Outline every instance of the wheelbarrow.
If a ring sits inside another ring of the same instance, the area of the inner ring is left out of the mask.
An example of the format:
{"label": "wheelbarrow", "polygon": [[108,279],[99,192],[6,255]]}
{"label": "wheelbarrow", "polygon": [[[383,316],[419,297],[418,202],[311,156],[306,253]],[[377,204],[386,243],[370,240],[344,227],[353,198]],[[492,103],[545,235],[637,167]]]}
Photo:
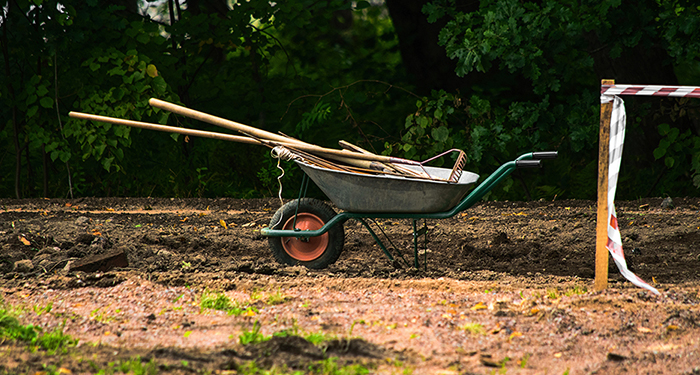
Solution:
{"label": "wheelbarrow", "polygon": [[[272,252],[276,260],[283,264],[304,266],[315,269],[325,268],[336,261],[342,252],[344,243],[344,223],[351,218],[357,220],[366,228],[388,258],[396,265],[397,261],[367,222],[377,219],[411,219],[413,224],[414,266],[418,268],[418,239],[423,235],[427,246],[427,219],[442,219],[449,218],[472,206],[516,168],[541,167],[539,160],[557,158],[557,151],[528,153],[502,165],[467,195],[468,190],[478,179],[479,175],[461,170],[467,158],[461,149],[453,169],[429,167],[426,163],[442,155],[420,162],[370,153],[344,141],[339,142],[345,150],[327,149],[282,135],[276,134],[157,99],[151,98],[148,103],[154,107],[236,131],[246,136],[240,136],[182,128],[76,112],[68,113],[74,118],[174,133],[266,146],[277,150],[279,159],[282,152],[295,157],[284,160],[293,160],[305,171],[298,199],[285,204],[274,214],[268,227],[261,230],[262,235],[268,237]],[[337,207],[344,211],[339,213],[322,201],[305,197],[310,177]],[[344,168],[323,158],[348,164]],[[417,222],[424,219],[421,229],[417,229]],[[391,243],[393,251],[403,257]]]}
{"label": "wheelbarrow", "polygon": [[[295,161],[305,173],[298,198],[283,205],[273,216],[268,227],[262,229],[261,234],[267,237],[273,255],[280,264],[300,265],[313,269],[322,269],[334,263],[341,255],[344,245],[344,223],[350,219],[356,219],[365,227],[384,253],[397,266],[401,265],[367,222],[377,219],[411,219],[413,226],[414,267],[419,268],[418,240],[422,235],[427,248],[427,230],[426,219],[447,219],[471,207],[500,182],[517,168],[541,167],[540,160],[557,158],[557,151],[527,153],[502,165],[468,194],[470,187],[477,182],[479,175],[464,171],[457,182],[444,181],[444,177],[451,173],[451,169],[431,167],[417,167],[438,178],[434,180],[416,179],[387,175],[368,175],[323,168],[300,161]],[[310,178],[342,212],[338,213],[328,204],[320,200],[305,197]],[[391,250],[408,264],[392,243]],[[423,225],[419,230],[417,222],[423,218]],[[427,269],[427,258],[423,263]]]}

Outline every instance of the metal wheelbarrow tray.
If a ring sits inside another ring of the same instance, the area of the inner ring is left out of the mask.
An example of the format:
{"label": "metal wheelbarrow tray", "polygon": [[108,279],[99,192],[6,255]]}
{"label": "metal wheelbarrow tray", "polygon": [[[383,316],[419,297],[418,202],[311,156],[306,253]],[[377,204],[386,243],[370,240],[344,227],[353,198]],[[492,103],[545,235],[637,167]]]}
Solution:
{"label": "metal wheelbarrow tray", "polygon": [[[302,170],[306,173],[337,207],[345,211],[360,213],[429,213],[445,211],[451,209],[462,199],[473,183],[477,181],[479,176],[473,173],[464,171],[457,183],[410,178],[390,175],[377,175],[361,174],[327,169],[297,161]],[[424,167],[426,172],[433,177],[447,179],[452,169],[429,167]],[[404,166],[417,172],[422,168],[415,166]]]}
{"label": "metal wheelbarrow tray", "polygon": [[[342,251],[344,240],[343,223],[350,219],[358,220],[370,233],[387,257],[397,266],[397,261],[390,251],[398,253],[396,246],[386,247],[365,219],[405,218],[413,220],[414,266],[418,269],[418,238],[423,235],[427,246],[427,226],[424,220],[422,228],[417,229],[417,220],[422,219],[443,219],[451,217],[472,206],[516,168],[541,167],[539,160],[557,158],[557,151],[528,153],[502,165],[465,196],[470,187],[477,181],[478,175],[465,171],[456,183],[443,182],[384,175],[365,175],[328,169],[296,161],[305,173],[298,199],[288,202],[277,210],[268,227],[261,230],[261,234],[268,237],[272,253],[279,263],[291,265],[303,265],[309,268],[324,268],[336,261]],[[312,179],[337,207],[345,211],[337,213],[330,206],[319,200],[302,197],[308,183],[307,176]],[[449,169],[429,167],[424,167],[429,174],[440,177],[450,173]]]}

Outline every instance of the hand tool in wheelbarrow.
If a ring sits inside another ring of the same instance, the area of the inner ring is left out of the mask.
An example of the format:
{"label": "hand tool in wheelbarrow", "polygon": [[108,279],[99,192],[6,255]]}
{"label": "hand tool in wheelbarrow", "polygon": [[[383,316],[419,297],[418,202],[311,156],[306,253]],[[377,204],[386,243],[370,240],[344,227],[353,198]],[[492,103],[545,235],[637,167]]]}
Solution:
{"label": "hand tool in wheelbarrow", "polygon": [[[420,162],[399,158],[374,154],[324,148],[285,136],[272,133],[249,126],[194,110],[157,99],[152,98],[149,102],[152,106],[229,129],[234,130],[261,140],[268,141],[266,145],[291,147],[292,145],[294,149],[353,166],[359,173],[363,168],[365,172],[376,173],[402,174],[410,177],[437,180],[441,179],[430,175],[423,168],[412,170],[395,166],[401,164],[413,165],[422,167],[426,162]],[[248,139],[252,137],[239,137],[213,132],[204,132],[193,130],[119,119],[76,112],[72,112],[68,114],[73,117],[130,126],[197,136],[254,144],[262,144]],[[452,182],[457,181],[464,165],[463,151],[454,166],[453,172],[447,180]]]}
{"label": "hand tool in wheelbarrow", "polygon": [[[443,155],[421,162],[400,158],[369,153],[352,152],[347,150],[338,150],[325,148],[284,136],[272,133],[232,121],[157,99],[153,98],[148,103],[152,106],[218,126],[233,130],[273,142],[292,143],[298,149],[313,154],[319,154],[327,158],[347,163],[355,163],[359,160],[371,161],[389,164],[401,164],[418,166],[422,167],[425,163]],[[448,181],[456,181],[465,163],[466,156],[462,151]],[[431,179],[437,179],[423,170],[416,170],[409,174],[413,177]],[[361,164],[357,166],[366,168],[367,164]]]}
{"label": "hand tool in wheelbarrow", "polygon": [[[427,227],[424,222],[422,229],[417,229],[416,222],[421,219],[442,219],[449,218],[469,208],[481,199],[499,183],[517,168],[541,167],[540,159],[557,158],[557,151],[549,152],[530,152],[502,165],[470,192],[466,194],[471,185],[477,181],[478,175],[465,171],[457,183],[396,177],[384,175],[362,175],[318,167],[297,161],[306,174],[298,199],[283,205],[273,216],[268,227],[261,230],[261,234],[268,237],[271,250],[277,262],[292,265],[301,265],[311,268],[324,268],[336,261],[342,252],[344,241],[343,223],[351,219],[358,220],[369,232],[387,257],[394,263],[394,258],[367,221],[378,219],[409,219],[413,220],[414,265],[418,268],[418,237],[425,236],[427,247]],[[336,206],[345,211],[339,213],[322,201],[302,197],[307,175],[321,188]],[[426,167],[431,175],[449,175],[452,170],[444,168]],[[392,245],[393,251],[397,252],[396,247]],[[404,166],[412,169],[417,166]]]}
{"label": "hand tool in wheelbarrow", "polygon": [[344,158],[339,156],[335,158],[340,161],[345,161],[348,166],[337,164],[304,152],[294,148],[294,144],[285,142],[275,142],[256,138],[252,136],[239,136],[221,133],[213,132],[135,121],[70,111],[69,116],[74,118],[114,124],[179,134],[250,144],[266,146],[272,148],[275,156],[284,160],[303,160],[313,165],[329,168],[360,173],[382,173],[412,176],[420,178],[420,173],[412,172],[412,174],[400,173],[388,168],[387,164],[376,162]]}

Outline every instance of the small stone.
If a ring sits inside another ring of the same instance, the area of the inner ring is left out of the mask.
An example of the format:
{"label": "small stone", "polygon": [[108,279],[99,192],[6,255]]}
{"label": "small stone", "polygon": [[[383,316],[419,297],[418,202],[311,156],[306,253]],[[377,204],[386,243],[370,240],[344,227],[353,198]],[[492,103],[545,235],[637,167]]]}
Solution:
{"label": "small stone", "polygon": [[25,259],[24,260],[16,261],[14,264],[14,271],[21,273],[28,273],[33,271],[34,270],[34,266],[31,260]]}
{"label": "small stone", "polygon": [[674,208],[673,200],[669,197],[667,197],[662,201],[661,206],[664,209],[670,209]]}
{"label": "small stone", "polygon": [[84,216],[81,216],[77,218],[75,222],[76,225],[83,225],[87,223],[88,223],[89,219],[88,218]]}
{"label": "small stone", "polygon": [[627,359],[628,359],[628,357],[623,355],[611,352],[610,351],[607,355],[607,359],[613,361],[623,361]]}

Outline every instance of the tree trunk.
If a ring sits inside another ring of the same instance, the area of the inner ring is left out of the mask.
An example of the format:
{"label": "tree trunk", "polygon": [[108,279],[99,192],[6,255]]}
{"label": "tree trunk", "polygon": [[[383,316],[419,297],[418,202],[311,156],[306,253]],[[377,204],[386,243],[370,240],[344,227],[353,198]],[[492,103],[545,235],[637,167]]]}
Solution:
{"label": "tree trunk", "polygon": [[[386,4],[399,40],[399,46],[404,66],[408,72],[413,78],[419,94],[429,94],[432,89],[443,89],[451,92],[469,83],[466,77],[460,78],[455,74],[456,62],[448,57],[444,48],[438,44],[438,34],[447,22],[443,19],[431,24],[427,21],[427,17],[422,12],[422,7],[430,0],[386,0]],[[459,9],[468,12],[479,10],[479,1],[458,1]]]}

